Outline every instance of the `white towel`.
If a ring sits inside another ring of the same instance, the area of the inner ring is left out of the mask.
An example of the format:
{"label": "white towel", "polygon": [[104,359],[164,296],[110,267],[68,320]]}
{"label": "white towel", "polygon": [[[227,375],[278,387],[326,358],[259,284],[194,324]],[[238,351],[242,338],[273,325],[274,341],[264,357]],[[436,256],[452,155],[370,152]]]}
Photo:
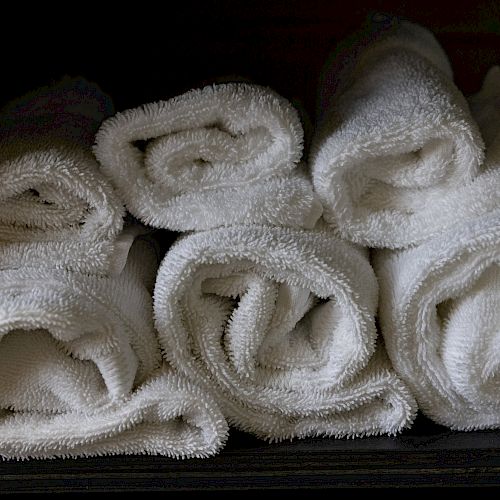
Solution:
{"label": "white towel", "polygon": [[199,389],[171,371],[160,372],[127,397],[91,413],[68,412],[57,414],[4,412],[0,414],[0,457],[13,459],[71,457],[124,454],[164,455],[178,458],[205,457],[218,452],[228,436],[227,424],[213,400]]}
{"label": "white towel", "polygon": [[[346,72],[317,135],[310,158],[314,186],[324,206],[324,217],[347,239],[372,247],[401,248],[424,241],[466,216],[473,210],[469,206],[457,212],[449,194],[477,177],[483,158],[483,142],[465,99],[452,82],[451,70],[445,54],[433,36],[423,28],[406,22],[399,22],[364,50]],[[478,201],[473,214],[485,213],[491,208]]]}
{"label": "white towel", "polygon": [[51,266],[87,272],[119,273],[123,268],[133,237],[127,233],[122,234],[124,209],[112,187],[100,171],[91,151],[92,138],[100,122],[106,115],[106,98],[96,87],[81,80],[66,80],[54,86],[41,89],[13,102],[0,112],[0,270],[25,266]]}
{"label": "white towel", "polygon": [[395,252],[381,249],[375,259],[375,269],[380,280],[380,323],[388,351],[395,368],[413,390],[421,409],[429,416],[443,425],[463,430],[500,427],[500,337],[498,331],[500,317],[500,210],[487,216],[469,222],[417,247]]}
{"label": "white towel", "polygon": [[500,140],[500,70],[497,66],[488,73],[481,92],[471,98],[472,109],[480,124],[488,149],[484,171],[472,185],[457,191],[455,201],[457,208],[463,203],[484,206],[484,200],[488,198],[494,208],[486,215],[459,223],[439,236],[415,248],[399,251],[379,251],[375,258],[375,267],[380,280],[380,316],[382,329],[389,353],[396,369],[412,387],[423,410],[438,422],[456,429],[492,428],[500,426],[500,338],[498,332],[500,300]]}
{"label": "white towel", "polygon": [[[143,222],[156,227],[182,231],[201,230],[227,225],[260,223],[297,227],[312,227],[321,214],[322,209],[304,172],[297,165],[302,155],[303,131],[296,111],[287,101],[270,90],[253,85],[236,83],[216,85],[193,91],[167,101],[154,103],[120,113],[104,122],[96,137],[95,153],[105,172],[112,178],[128,210]],[[137,144],[146,141],[142,148]]]}
{"label": "white towel", "polygon": [[202,456],[216,452],[225,440],[227,428],[224,419],[213,402],[190,384],[162,368],[162,357],[153,326],[151,289],[158,261],[147,242],[139,240],[133,245],[124,271],[117,277],[102,277],[68,271],[27,268],[0,271],[0,456],[17,458],[90,455],[114,453],[148,453],[178,456]]}
{"label": "white towel", "polygon": [[299,230],[255,225],[216,229],[186,236],[175,243],[162,262],[158,273],[154,297],[155,321],[161,343],[169,360],[178,370],[213,394],[231,424],[270,440],[275,440],[312,435],[355,436],[397,432],[411,422],[415,408],[407,390],[381,355],[374,355],[376,336],[374,317],[377,299],[377,282],[364,252],[320,230]]}

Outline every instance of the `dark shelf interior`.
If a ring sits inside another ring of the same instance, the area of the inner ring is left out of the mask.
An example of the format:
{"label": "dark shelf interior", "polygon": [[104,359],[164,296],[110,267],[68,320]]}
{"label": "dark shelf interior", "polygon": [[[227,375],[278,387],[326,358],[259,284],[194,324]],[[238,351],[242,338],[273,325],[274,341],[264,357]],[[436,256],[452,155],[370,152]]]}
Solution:
{"label": "dark shelf interior", "polygon": [[[23,5],[12,7],[20,12],[3,25],[0,38],[8,50],[4,51],[2,63],[5,76],[1,86],[0,104],[27,91],[68,74],[84,76],[99,83],[113,98],[118,110],[155,100],[168,98],[193,88],[225,78],[244,78],[275,89],[314,119],[317,88],[322,66],[333,48],[356,31],[376,12],[385,12],[421,23],[435,33],[447,52],[453,67],[457,84],[466,95],[477,91],[488,68],[500,60],[500,3],[495,0],[456,0],[451,8],[444,8],[441,2],[426,0],[415,2],[396,0],[353,0],[349,2],[330,0],[206,0],[202,1],[184,0],[160,12],[150,4],[130,10],[122,9],[109,13],[81,8],[74,13],[79,22],[69,16],[66,22],[60,20],[61,12],[46,6],[28,16]],[[29,43],[18,43],[21,36]]]}

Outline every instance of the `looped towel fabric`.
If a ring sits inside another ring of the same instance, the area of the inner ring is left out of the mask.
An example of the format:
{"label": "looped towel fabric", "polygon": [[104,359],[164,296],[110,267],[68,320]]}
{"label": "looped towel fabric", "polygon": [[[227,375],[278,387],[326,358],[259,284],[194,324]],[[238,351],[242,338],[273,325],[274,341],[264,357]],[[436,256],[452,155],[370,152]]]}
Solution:
{"label": "looped towel fabric", "polygon": [[374,321],[377,298],[377,282],[364,252],[322,230],[310,231],[258,226],[240,226],[197,233],[181,238],[170,250],[159,268],[154,295],[155,319],[161,345],[173,366],[191,380],[196,381],[213,394],[231,424],[271,441],[309,435],[354,436],[396,432],[411,423],[415,410],[414,401],[381,354],[374,355],[376,336]]}
{"label": "looped towel fabric", "polygon": [[500,211],[464,224],[418,247],[398,252],[380,251],[375,260],[375,269],[380,280],[381,294],[379,315],[383,334],[390,357],[396,370],[412,388],[421,409],[437,422],[455,429],[467,430],[498,427],[500,423],[500,395],[499,391],[500,347],[498,328],[500,317]]}
{"label": "looped towel fabric", "polygon": [[483,205],[488,198],[493,208],[489,213],[469,220],[465,218],[437,237],[415,248],[395,252],[380,251],[375,254],[375,268],[380,281],[380,320],[388,351],[396,369],[412,388],[423,411],[438,422],[453,428],[463,430],[500,427],[500,339],[498,331],[500,304],[500,196],[500,71],[497,66],[488,72],[481,91],[470,99],[472,110],[479,123],[488,148],[482,174],[469,186],[464,186],[455,192],[455,204],[464,203],[469,206]]}
{"label": "looped towel fabric", "polygon": [[120,113],[104,122],[97,135],[95,153],[104,170],[114,182],[128,210],[141,221],[155,227],[180,231],[201,230],[237,224],[263,224],[312,228],[320,216],[322,208],[302,167],[297,166],[302,155],[303,130],[297,113],[290,103],[269,89],[250,84],[235,83],[216,85],[192,91],[169,100],[149,104]]}
{"label": "looped towel fabric", "polygon": [[109,182],[100,171],[91,149],[94,134],[102,120],[112,109],[109,99],[95,86],[83,80],[63,80],[56,85],[38,90],[7,105],[0,113],[0,269],[40,266],[103,274],[119,274],[124,266],[133,237],[128,232],[122,233],[124,208]]}
{"label": "looped towel fabric", "polygon": [[133,246],[125,269],[119,277],[102,277],[62,270],[32,269],[5,270],[0,272],[2,287],[0,300],[0,455],[9,458],[40,458],[58,456],[82,456],[109,453],[147,453],[177,456],[206,456],[219,450],[227,436],[227,424],[212,399],[164,366],[153,324],[151,289],[157,266],[157,259],[148,242],[139,239]]}
{"label": "looped towel fabric", "polygon": [[491,208],[491,198],[483,203],[477,199],[473,208],[465,200],[457,212],[454,192],[480,175],[484,154],[484,145],[477,125],[472,117],[466,100],[452,82],[451,68],[445,54],[431,33],[419,26],[406,22],[397,22],[363,50],[338,78],[345,81],[336,88],[315,139],[310,158],[314,187],[324,205],[324,218],[338,230],[342,237],[367,246],[379,248],[403,248],[423,242],[466,217],[487,213]]}

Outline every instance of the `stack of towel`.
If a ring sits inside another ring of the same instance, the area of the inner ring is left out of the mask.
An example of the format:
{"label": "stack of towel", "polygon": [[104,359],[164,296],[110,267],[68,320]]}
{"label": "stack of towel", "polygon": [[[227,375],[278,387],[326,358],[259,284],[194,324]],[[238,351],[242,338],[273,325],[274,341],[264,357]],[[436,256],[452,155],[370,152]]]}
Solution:
{"label": "stack of towel", "polygon": [[499,257],[500,183],[500,69],[496,67],[488,73],[481,91],[467,102],[452,82],[451,69],[445,54],[433,36],[422,28],[406,22],[393,21],[345,66],[344,73],[328,80],[336,82],[311,155],[313,182],[324,206],[324,217],[344,238],[380,249],[373,252],[375,269],[380,285],[379,315],[381,328],[391,360],[396,370],[412,389],[422,410],[437,422],[458,429],[492,428],[500,426],[498,307],[500,303]]}
{"label": "stack of towel", "polygon": [[500,358],[499,332],[500,286],[500,68],[495,67],[488,73],[481,92],[471,98],[471,107],[481,127],[487,148],[483,172],[476,180],[457,189],[454,199],[456,203],[467,203],[484,210],[486,198],[496,199],[496,206],[481,216],[462,220],[448,228],[443,227],[442,234],[413,248],[396,252],[380,251],[376,258],[376,268],[381,279],[380,317],[388,348],[397,369],[411,385],[423,411],[443,425],[462,430],[500,427],[500,394],[499,390]]}
{"label": "stack of towel", "polygon": [[158,261],[155,245],[140,235],[145,230],[131,226],[122,231],[124,211],[112,187],[99,170],[85,135],[92,137],[99,123],[89,119],[105,98],[95,87],[80,81],[67,81],[55,87],[41,90],[14,103],[3,114],[0,154],[0,174],[4,181],[0,190],[2,196],[0,271],[2,285],[0,297],[0,456],[21,458],[128,453],[146,453],[176,456],[205,456],[216,452],[225,441],[227,430],[225,421],[214,401],[163,362],[153,323],[152,292]]}
{"label": "stack of towel", "polygon": [[167,229],[205,231],[183,236],[166,255],[156,279],[154,302],[156,325],[167,359],[180,372],[214,396],[230,424],[270,440],[312,435],[355,436],[396,432],[410,424],[416,409],[408,390],[391,369],[383,352],[376,352],[375,320],[378,286],[366,252],[338,239],[320,219],[321,207],[301,164],[303,131],[296,112],[289,103],[268,89],[246,84],[225,84],[191,92],[166,102],[155,103],[121,113],[105,121],[97,135],[95,151],[103,169],[118,188],[129,211],[144,223]]}
{"label": "stack of towel", "polygon": [[[288,101],[267,88],[249,84],[220,84],[113,115],[110,101],[96,86],[82,80],[67,80],[24,97],[6,106],[0,114],[0,445],[0,456],[21,458],[128,453],[160,454],[178,457],[205,456],[218,452],[227,438],[227,423],[270,441],[317,435],[344,437],[397,433],[412,423],[418,406],[434,420],[460,430],[500,426],[498,314],[500,303],[500,68],[487,74],[482,91],[467,101],[453,83],[447,56],[429,31],[409,23],[390,19],[322,85],[323,108],[307,163],[303,156],[303,132],[299,116]],[[146,226],[183,233],[164,256]],[[376,332],[377,313],[383,339]]]}

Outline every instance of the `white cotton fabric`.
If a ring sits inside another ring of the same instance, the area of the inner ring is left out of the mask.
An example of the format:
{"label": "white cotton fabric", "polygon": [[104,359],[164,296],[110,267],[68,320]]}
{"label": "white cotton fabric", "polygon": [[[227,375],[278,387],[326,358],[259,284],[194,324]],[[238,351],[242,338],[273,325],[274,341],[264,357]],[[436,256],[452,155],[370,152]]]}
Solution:
{"label": "white cotton fabric", "polygon": [[198,389],[164,367],[153,325],[151,289],[157,265],[157,259],[148,241],[138,240],[132,247],[125,269],[118,277],[102,277],[69,271],[28,268],[0,271],[1,292],[0,297],[0,456],[7,458],[39,458],[59,456],[83,456],[114,453],[148,453],[175,456],[204,456],[216,452],[225,440],[227,425],[215,404]]}
{"label": "white cotton fabric", "polygon": [[456,203],[483,204],[486,194],[497,206],[487,214],[472,220],[464,220],[435,238],[415,248],[397,252],[379,251],[375,258],[375,268],[380,279],[380,315],[382,330],[394,367],[413,389],[422,410],[438,422],[456,429],[464,430],[500,427],[500,338],[498,332],[500,304],[500,196],[500,69],[494,66],[488,74],[481,91],[469,100],[488,147],[483,172],[467,191],[464,187],[456,192]]}
{"label": "white cotton fabric", "polygon": [[500,427],[500,346],[498,330],[500,305],[500,210],[489,215],[463,224],[420,246],[407,250],[392,252],[385,250],[378,253],[375,260],[375,269],[380,280],[380,323],[390,357],[396,370],[411,387],[422,410],[437,422],[455,429],[467,430]]}
{"label": "white cotton fabric", "polygon": [[[236,224],[265,224],[312,228],[320,216],[322,208],[302,167],[297,166],[302,155],[303,131],[297,112],[286,100],[268,89],[254,85],[235,83],[216,85],[192,91],[169,100],[149,104],[120,113],[104,122],[96,137],[95,154],[105,172],[113,181],[129,211],[144,223],[156,227],[180,231],[201,230]],[[137,141],[145,143],[141,150]]]}
{"label": "white cotton fabric", "polygon": [[3,411],[0,415],[0,457],[10,459],[73,457],[125,454],[143,454],[168,456],[176,458],[207,457],[219,451],[227,438],[227,424],[213,400],[198,388],[171,371],[160,371],[127,397],[91,412],[66,412],[57,414]]}
{"label": "white cotton fabric", "polygon": [[160,342],[168,359],[177,370],[212,393],[231,424],[269,440],[275,440],[312,435],[355,436],[397,432],[411,423],[415,410],[413,399],[381,353],[375,354],[376,332],[374,318],[377,301],[377,283],[364,251],[339,240],[327,232],[317,229],[308,231],[264,226],[236,226],[187,235],[176,242],[163,260],[158,273],[154,296],[155,320]]}
{"label": "white cotton fabric", "polygon": [[93,136],[101,121],[106,115],[107,98],[94,86],[85,81],[68,80],[51,87],[41,89],[11,103],[0,112],[0,270],[28,266],[47,266],[86,272],[119,274],[125,264],[128,250],[133,239],[127,232],[122,233],[124,208],[110,184],[100,171],[91,151]]}
{"label": "white cotton fabric", "polygon": [[324,218],[336,228],[344,238],[371,247],[402,248],[422,242],[461,220],[488,212],[494,203],[486,182],[484,200],[478,198],[457,200],[455,192],[476,179],[481,172],[484,145],[477,126],[471,115],[467,102],[453,83],[450,65],[442,49],[431,33],[421,27],[405,22],[396,24],[360,53],[342,77],[344,81],[330,101],[330,107],[314,141],[310,159],[314,187],[324,205]]}

